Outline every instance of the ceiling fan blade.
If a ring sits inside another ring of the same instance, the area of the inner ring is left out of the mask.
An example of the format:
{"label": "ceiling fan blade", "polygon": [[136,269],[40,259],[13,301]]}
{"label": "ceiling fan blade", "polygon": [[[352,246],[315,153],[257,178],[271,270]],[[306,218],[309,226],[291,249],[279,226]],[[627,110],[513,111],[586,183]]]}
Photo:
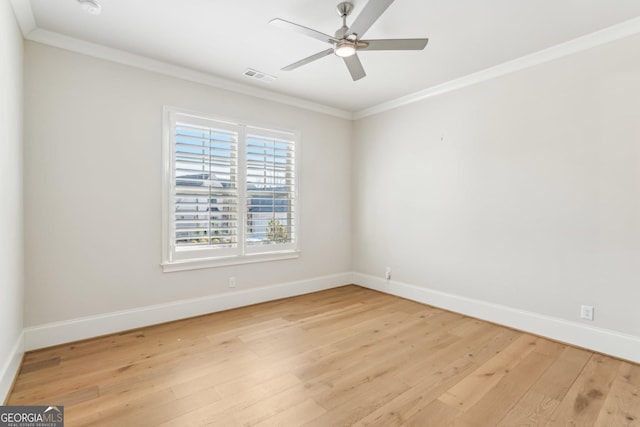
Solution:
{"label": "ceiling fan blade", "polygon": [[364,69],[361,62],[356,54],[348,57],[343,58],[346,65],[350,73],[353,80],[356,81],[366,76]]}
{"label": "ceiling fan blade", "polygon": [[331,36],[309,28],[284,20],[277,18],[270,20],[269,23],[278,27],[281,28],[294,31],[316,39],[325,42],[333,44],[339,41]]}
{"label": "ceiling fan blade", "polygon": [[378,40],[361,40],[361,41],[369,44],[363,47],[358,47],[358,50],[423,50],[426,46],[428,42],[428,39],[382,39]]}
{"label": "ceiling fan blade", "polygon": [[283,71],[290,71],[295,69],[301,66],[322,58],[333,53],[333,47],[315,54],[282,68]]}
{"label": "ceiling fan blade", "polygon": [[395,0],[369,0],[369,1],[350,27],[347,34],[355,33],[359,40],[365,33],[377,20],[392,3]]}

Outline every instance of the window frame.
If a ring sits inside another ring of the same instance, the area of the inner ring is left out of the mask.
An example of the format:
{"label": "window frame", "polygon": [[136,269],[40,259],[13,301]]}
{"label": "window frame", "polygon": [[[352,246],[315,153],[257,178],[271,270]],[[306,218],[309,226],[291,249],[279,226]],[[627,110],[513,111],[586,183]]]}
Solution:
{"label": "window frame", "polygon": [[[300,135],[297,131],[224,118],[210,114],[196,112],[170,106],[163,106],[162,176],[162,260],[161,265],[164,272],[168,272],[281,260],[298,258],[300,253],[300,193],[299,189],[300,175],[299,161],[300,157]],[[175,148],[176,138],[175,126],[178,121],[176,117],[189,117],[190,123],[237,132],[237,237],[237,247],[227,250],[207,247],[185,248],[177,248],[175,242],[175,202],[176,192],[175,177],[176,153]],[[264,245],[250,245],[246,239],[248,211],[247,202],[247,159],[248,133],[257,132],[262,136],[285,137],[293,142],[294,161],[293,194],[293,205],[289,208],[293,212],[294,242]]]}

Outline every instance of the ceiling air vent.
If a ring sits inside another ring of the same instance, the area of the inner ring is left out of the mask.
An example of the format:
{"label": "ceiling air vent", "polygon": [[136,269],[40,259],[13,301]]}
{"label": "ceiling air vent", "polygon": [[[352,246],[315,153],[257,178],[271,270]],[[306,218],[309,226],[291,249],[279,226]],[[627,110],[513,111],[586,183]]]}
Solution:
{"label": "ceiling air vent", "polygon": [[259,80],[265,83],[269,83],[273,82],[276,78],[277,77],[252,69],[248,68],[244,73],[244,76]]}

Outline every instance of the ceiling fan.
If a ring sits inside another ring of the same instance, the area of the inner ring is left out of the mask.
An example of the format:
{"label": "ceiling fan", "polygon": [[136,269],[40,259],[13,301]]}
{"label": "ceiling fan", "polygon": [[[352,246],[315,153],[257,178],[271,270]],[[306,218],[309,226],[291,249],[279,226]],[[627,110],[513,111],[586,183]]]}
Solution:
{"label": "ceiling fan", "polygon": [[392,50],[423,50],[426,46],[429,39],[389,39],[367,40],[362,39],[366,31],[372,26],[391,4],[395,0],[370,0],[349,28],[345,20],[353,10],[353,2],[342,2],[337,5],[337,10],[344,24],[335,32],[335,36],[331,36],[304,26],[278,18],[272,19],[269,23],[285,29],[289,29],[332,45],[332,47],[286,66],[282,70],[289,71],[334,53],[337,56],[342,57],[354,81],[358,80],[366,76],[364,69],[357,55],[357,51]]}

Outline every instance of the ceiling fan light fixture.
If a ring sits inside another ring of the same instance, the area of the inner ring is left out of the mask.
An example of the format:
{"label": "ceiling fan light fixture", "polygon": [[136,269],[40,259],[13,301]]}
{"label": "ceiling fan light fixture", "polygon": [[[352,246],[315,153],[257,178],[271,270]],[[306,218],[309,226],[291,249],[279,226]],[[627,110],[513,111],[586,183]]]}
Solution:
{"label": "ceiling fan light fixture", "polygon": [[369,0],[351,26],[347,26],[346,19],[353,9],[352,1],[344,1],[337,6],[338,13],[342,19],[342,25],[332,36],[298,24],[277,18],[272,19],[269,23],[285,29],[289,29],[331,45],[331,47],[282,68],[283,71],[290,71],[334,53],[338,57],[342,58],[353,80],[356,81],[366,76],[363,66],[357,54],[359,50],[377,51],[386,50],[396,51],[409,50],[424,50],[429,39],[384,39],[368,40],[362,38],[370,27],[374,24],[393,2],[395,0]]}
{"label": "ceiling fan light fixture", "polygon": [[356,52],[356,48],[355,43],[351,42],[347,40],[342,40],[338,43],[337,43],[334,49],[334,53],[340,57],[348,57],[354,55]]}
{"label": "ceiling fan light fixture", "polygon": [[78,2],[83,10],[88,13],[94,15],[99,15],[101,12],[101,7],[100,3],[96,0],[78,0]]}

